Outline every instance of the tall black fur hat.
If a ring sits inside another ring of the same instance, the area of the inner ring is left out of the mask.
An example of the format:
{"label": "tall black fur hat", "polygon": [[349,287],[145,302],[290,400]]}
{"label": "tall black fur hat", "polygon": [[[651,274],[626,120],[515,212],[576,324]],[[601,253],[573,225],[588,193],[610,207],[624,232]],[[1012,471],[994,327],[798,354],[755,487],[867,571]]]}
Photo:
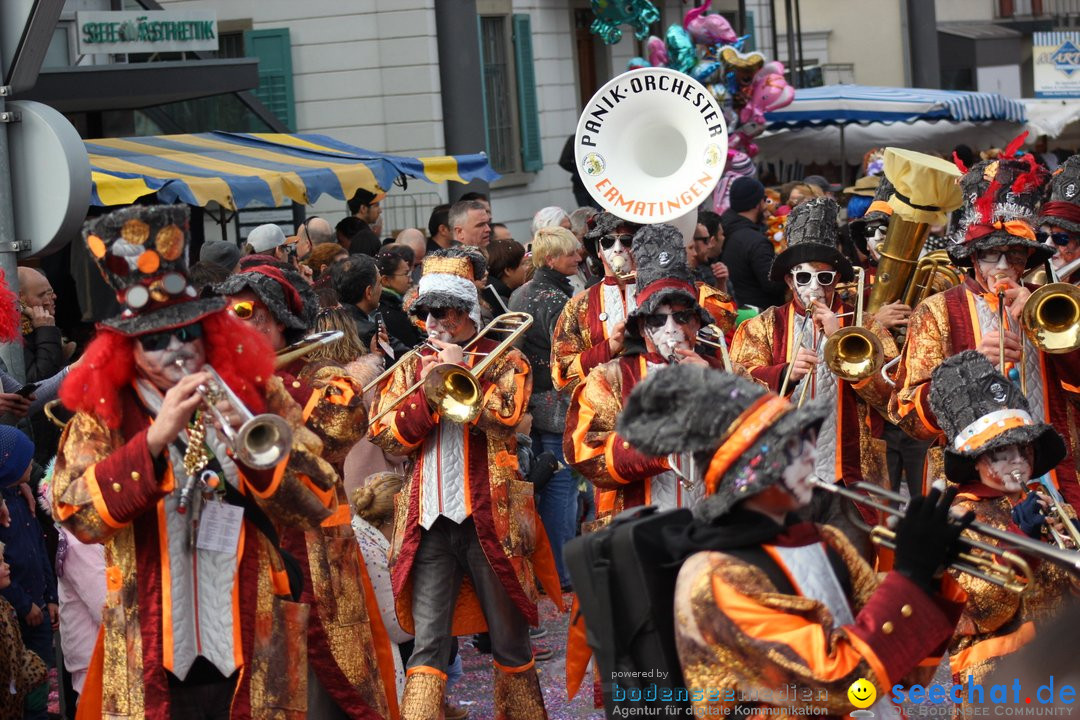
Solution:
{"label": "tall black fur hat", "polygon": [[774,259],[770,272],[770,280],[781,283],[794,266],[807,262],[826,262],[839,272],[841,282],[851,282],[854,278],[854,270],[851,263],[837,248],[839,207],[834,199],[823,197],[811,199],[797,206],[791,211],[785,226],[788,247]]}
{"label": "tall black fur hat", "polygon": [[637,318],[653,313],[660,305],[674,301],[687,304],[697,310],[702,326],[710,324],[715,320],[698,304],[696,287],[688,265],[683,233],[668,223],[642,226],[634,236],[632,249],[637,269],[635,298],[637,306],[627,319],[626,330],[632,337],[639,337]]}
{"label": "tall black fur hat", "polygon": [[[1047,173],[1029,154],[1021,157],[1005,157],[981,161],[965,172],[960,181],[963,194],[963,203],[959,221],[948,250],[950,257],[959,265],[970,268],[975,251],[1012,245],[1028,247],[1034,250],[1026,266],[1030,268],[1040,265],[1052,256],[1053,249],[1035,239],[1033,225]],[[1018,223],[1017,227],[1010,229],[1005,223]]]}
{"label": "tall black fur hat", "polygon": [[1058,226],[1070,232],[1080,233],[1080,155],[1072,155],[1052,174],[1050,198],[1042,207],[1038,223]]}
{"label": "tall black fur hat", "polygon": [[106,282],[115,290],[117,299],[123,308],[120,316],[103,321],[102,325],[125,335],[133,336],[185,326],[224,308],[225,302],[220,298],[200,298],[188,279],[189,210],[186,205],[127,207],[89,221],[82,230],[85,243]]}
{"label": "tall black fur hat", "polygon": [[312,327],[318,308],[318,299],[311,287],[298,272],[279,264],[265,264],[246,268],[242,271],[213,286],[213,292],[225,296],[234,295],[247,290],[252,291],[268,309],[275,319],[284,326],[290,341],[306,333]]}
{"label": "tall black fur hat", "polygon": [[1053,469],[1066,456],[1066,447],[1061,437],[1052,426],[1031,417],[1028,402],[1017,387],[994,368],[990,361],[977,351],[969,350],[947,358],[932,374],[929,398],[930,405],[948,441],[945,451],[945,473],[949,480],[958,483],[979,482],[974,462],[980,455],[999,447],[1012,444],[1033,444],[1035,449],[1032,477],[1038,477]]}
{"label": "tall black fur hat", "polygon": [[702,468],[708,468],[714,457],[748,417],[743,414],[759,411],[762,430],[748,439],[748,444],[715,480],[715,491],[694,508],[695,515],[706,520],[724,514],[739,501],[752,496],[781,481],[784,469],[789,462],[785,448],[787,440],[810,428],[818,428],[831,410],[822,402],[812,401],[799,408],[756,384],[739,376],[700,366],[677,365],[651,374],[633,389],[617,422],[617,433],[643,452],[660,456],[676,453],[694,453]]}
{"label": "tall black fur hat", "polygon": [[604,275],[603,265],[599,257],[599,242],[604,236],[614,234],[634,234],[643,226],[623,219],[607,211],[604,211],[596,214],[587,221],[587,230],[583,238],[583,244],[589,258],[590,269],[597,275]]}
{"label": "tall black fur hat", "polygon": [[873,200],[867,211],[862,217],[852,220],[848,223],[852,240],[863,254],[868,254],[866,239],[867,227],[873,224],[886,224],[890,221],[893,211],[892,207],[887,203],[896,190],[887,177],[881,174],[881,180],[875,192]]}

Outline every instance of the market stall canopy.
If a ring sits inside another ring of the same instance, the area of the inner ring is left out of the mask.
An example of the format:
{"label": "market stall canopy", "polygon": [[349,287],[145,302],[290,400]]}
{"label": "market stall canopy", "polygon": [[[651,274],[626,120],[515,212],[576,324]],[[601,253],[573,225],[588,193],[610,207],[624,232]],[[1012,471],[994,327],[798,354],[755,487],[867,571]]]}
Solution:
{"label": "market stall canopy", "polygon": [[901,122],[938,119],[954,121],[985,121],[994,120],[1021,123],[1025,122],[1025,107],[1020,101],[1006,98],[996,93],[988,93],[911,88],[900,88],[847,85],[832,85],[813,88],[797,89],[794,101],[786,107],[766,114],[767,129],[774,130],[814,126]]}
{"label": "market stall canopy", "polygon": [[1080,120],[1080,99],[1033,99],[1027,98],[1022,101],[1026,107],[1027,115],[1027,126],[1032,140],[1039,135],[1045,135],[1052,139],[1057,138],[1065,134],[1066,128]]}
{"label": "market stall canopy", "polygon": [[361,188],[374,192],[389,190],[399,177],[419,178],[434,183],[449,181],[465,183],[478,179],[490,182],[499,178],[484,154],[422,157],[407,157],[371,152],[319,134],[208,133],[86,140],[94,185],[91,202],[98,206],[126,205],[154,192],[162,202],[204,206],[214,202],[233,211],[256,203],[275,208],[291,201],[312,205],[323,193],[344,201]]}

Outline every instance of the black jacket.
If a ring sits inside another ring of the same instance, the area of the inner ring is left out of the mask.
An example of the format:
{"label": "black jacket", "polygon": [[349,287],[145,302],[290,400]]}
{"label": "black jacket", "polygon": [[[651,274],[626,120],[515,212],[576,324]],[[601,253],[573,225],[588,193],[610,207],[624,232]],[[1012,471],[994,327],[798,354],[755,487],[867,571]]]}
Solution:
{"label": "black jacket", "polygon": [[741,215],[729,210],[722,215],[721,220],[725,238],[721,259],[729,271],[729,284],[737,301],[740,306],[752,305],[764,310],[769,307],[781,305],[785,302],[786,284],[769,281],[769,274],[775,255],[773,247],[762,231],[761,226]]}
{"label": "black jacket", "polygon": [[[358,336],[365,348],[370,347],[371,340],[377,332],[377,321],[379,314],[378,309],[371,317],[354,305],[342,305],[355,322]],[[388,330],[390,345],[395,354],[395,358],[399,358],[411,348],[399,340]]]}
{"label": "black jacket", "polygon": [[399,343],[408,348],[414,347],[423,341],[423,337],[419,330],[404,310],[402,298],[391,291],[384,288],[380,298],[379,309],[392,344]]}
{"label": "black jacket", "polygon": [[42,326],[23,336],[24,344],[24,360],[26,379],[27,383],[40,381],[51,377],[60,371],[64,366],[63,344],[59,328],[52,326]]}

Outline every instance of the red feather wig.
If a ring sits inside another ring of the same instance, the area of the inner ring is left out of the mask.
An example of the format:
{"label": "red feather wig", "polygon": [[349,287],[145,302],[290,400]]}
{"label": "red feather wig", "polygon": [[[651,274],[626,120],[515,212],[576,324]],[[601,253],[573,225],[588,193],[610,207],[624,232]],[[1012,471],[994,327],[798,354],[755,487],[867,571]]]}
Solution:
{"label": "red feather wig", "polygon": [[[132,384],[136,376],[133,345],[135,338],[123,335],[102,326],[80,361],[69,373],[60,387],[60,398],[66,408],[99,416],[110,429],[119,428],[122,418],[121,392]],[[263,394],[267,380],[275,373],[274,351],[265,337],[249,325],[223,310],[201,319],[206,360],[253,413],[257,414],[266,409]]]}
{"label": "red feather wig", "polygon": [[21,320],[17,297],[7,284],[4,272],[0,270],[0,342],[22,342],[21,327]]}

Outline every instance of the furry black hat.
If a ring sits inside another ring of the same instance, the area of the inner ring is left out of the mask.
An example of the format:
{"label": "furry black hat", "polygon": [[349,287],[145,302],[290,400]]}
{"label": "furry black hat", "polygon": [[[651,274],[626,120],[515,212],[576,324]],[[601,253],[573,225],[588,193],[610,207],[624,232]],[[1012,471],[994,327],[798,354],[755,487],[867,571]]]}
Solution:
{"label": "furry black hat", "polygon": [[222,309],[226,303],[220,298],[200,298],[188,279],[189,211],[187,205],[127,207],[89,221],[82,230],[85,243],[106,282],[115,290],[117,299],[124,309],[119,316],[103,321],[103,325],[129,337],[186,326]]}
{"label": "furry black hat", "polygon": [[1080,155],[1072,155],[1052,174],[1050,198],[1043,206],[1038,221],[1039,225],[1048,224],[1060,227],[1070,232],[1080,233]]}
{"label": "furry black hat", "polygon": [[599,242],[604,236],[612,234],[634,234],[643,226],[623,219],[611,213],[604,211],[592,216],[586,223],[587,230],[583,238],[583,244],[586,250],[590,271],[599,276],[604,274],[603,264],[599,257]]}
{"label": "furry black hat", "polygon": [[312,327],[318,308],[318,299],[311,287],[297,271],[278,265],[258,265],[246,269],[213,286],[213,291],[222,296],[234,295],[245,290],[251,290],[268,309],[275,319],[285,327],[291,340],[297,333],[287,331],[298,331],[301,336]]}
{"label": "furry black hat", "polygon": [[698,304],[696,288],[688,265],[685,245],[682,232],[668,224],[644,225],[634,236],[632,251],[637,269],[636,284],[636,309],[627,317],[626,332],[636,338],[640,335],[636,319],[653,313],[660,305],[674,301],[684,303],[697,310],[702,326],[710,324],[715,320]]}
{"label": "furry black hat", "polygon": [[1051,471],[1066,456],[1066,447],[1061,437],[1053,427],[1031,417],[1028,402],[1017,387],[994,368],[990,361],[977,351],[969,350],[947,358],[932,374],[929,398],[930,405],[948,441],[944,459],[946,476],[951,482],[962,483],[979,482],[974,460],[988,451],[1010,444],[1034,444],[1033,478]]}
{"label": "furry black hat", "polygon": [[841,282],[850,282],[855,278],[852,264],[837,248],[839,208],[835,200],[825,197],[811,199],[795,207],[789,215],[785,227],[788,247],[775,258],[770,271],[770,280],[781,283],[794,266],[807,262],[825,262],[839,272]]}
{"label": "furry black hat", "polygon": [[[971,267],[974,251],[1013,245],[1031,248],[1035,251],[1028,260],[1027,267],[1036,267],[1050,258],[1054,254],[1054,249],[1037,240],[1032,226],[1047,173],[1029,154],[1021,157],[1003,157],[981,161],[967,171],[960,179],[963,197],[960,219],[948,250],[950,256],[958,266]],[[1017,223],[1011,230],[1007,224]]]}
{"label": "furry black hat", "polygon": [[895,191],[894,185],[882,174],[874,194],[872,203],[863,216],[849,221],[849,228],[852,240],[863,254],[869,254],[866,239],[867,227],[873,224],[888,224],[891,218],[893,210],[888,201]]}
{"label": "furry black hat", "polygon": [[754,419],[762,428],[749,438],[738,438],[746,444],[717,478],[708,478],[706,485],[715,484],[715,491],[693,508],[696,516],[708,520],[726,513],[736,502],[752,496],[781,481],[788,460],[785,446],[788,439],[810,428],[818,428],[830,411],[823,402],[811,401],[799,409],[753,382],[736,375],[696,365],[676,365],[650,374],[633,389],[617,422],[617,433],[643,452],[659,456],[675,453],[693,453],[701,468],[708,468],[717,453],[743,424],[751,413],[760,412]]}

